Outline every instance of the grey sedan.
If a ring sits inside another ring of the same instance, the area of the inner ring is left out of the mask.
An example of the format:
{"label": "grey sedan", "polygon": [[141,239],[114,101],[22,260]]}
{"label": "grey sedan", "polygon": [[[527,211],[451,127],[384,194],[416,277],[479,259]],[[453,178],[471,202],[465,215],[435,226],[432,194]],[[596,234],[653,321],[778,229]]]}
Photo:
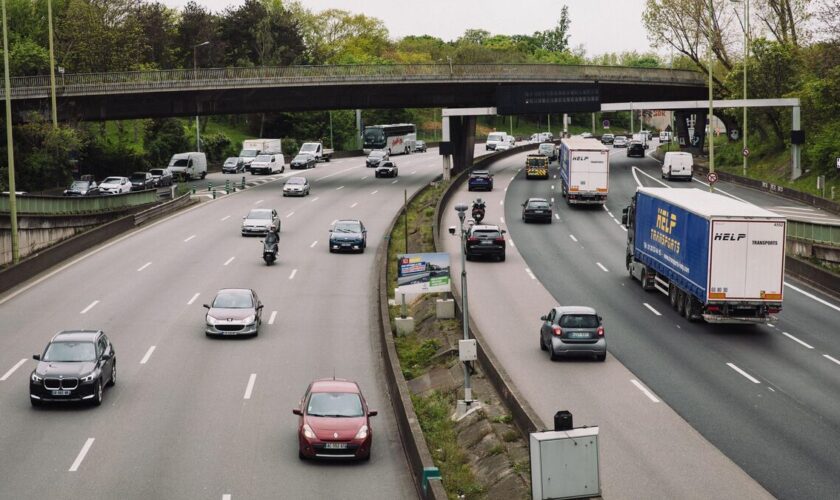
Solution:
{"label": "grey sedan", "polygon": [[548,351],[553,361],[562,356],[591,356],[600,361],[605,361],[607,352],[606,340],[602,317],[598,315],[593,308],[580,306],[559,306],[552,309],[548,314],[541,317],[542,323],[540,334],[540,348],[544,351]]}
{"label": "grey sedan", "polygon": [[291,177],[286,182],[283,188],[283,196],[308,196],[310,193],[310,185],[307,178],[303,177]]}
{"label": "grey sedan", "polygon": [[216,296],[211,304],[203,304],[208,311],[206,315],[206,327],[205,332],[207,336],[250,335],[257,336],[261,320],[261,314],[263,306],[254,290],[250,289],[223,289],[218,291]]}

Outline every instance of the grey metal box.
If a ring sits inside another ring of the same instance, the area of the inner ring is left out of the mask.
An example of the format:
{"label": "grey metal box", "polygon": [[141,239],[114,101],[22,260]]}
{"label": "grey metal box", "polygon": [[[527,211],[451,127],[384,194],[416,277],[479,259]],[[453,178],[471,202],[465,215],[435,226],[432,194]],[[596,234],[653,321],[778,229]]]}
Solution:
{"label": "grey metal box", "polygon": [[530,447],[532,490],[532,499],[538,500],[597,497],[600,493],[598,441],[599,427],[573,429],[568,431],[550,431],[530,433]]}

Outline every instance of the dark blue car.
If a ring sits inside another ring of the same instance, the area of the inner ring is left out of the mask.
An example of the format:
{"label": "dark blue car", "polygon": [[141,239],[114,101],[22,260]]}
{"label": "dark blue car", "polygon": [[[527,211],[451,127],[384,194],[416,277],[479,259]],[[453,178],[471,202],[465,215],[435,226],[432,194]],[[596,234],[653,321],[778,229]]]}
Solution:
{"label": "dark blue car", "polygon": [[338,220],[330,230],[329,245],[329,253],[346,251],[363,253],[366,246],[366,235],[367,231],[361,221],[357,220]]}
{"label": "dark blue car", "polygon": [[471,172],[468,182],[468,191],[481,190],[492,191],[493,187],[493,177],[487,170],[479,170]]}

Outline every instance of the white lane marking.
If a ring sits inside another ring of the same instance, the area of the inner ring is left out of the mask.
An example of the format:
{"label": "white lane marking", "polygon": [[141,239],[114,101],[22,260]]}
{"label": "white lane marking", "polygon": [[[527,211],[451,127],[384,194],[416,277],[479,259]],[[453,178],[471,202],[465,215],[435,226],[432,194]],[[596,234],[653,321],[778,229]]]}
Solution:
{"label": "white lane marking", "polygon": [[224,221],[230,218],[232,216],[228,215],[220,219],[220,221]]}
{"label": "white lane marking", "polygon": [[315,202],[319,200],[319,197],[316,197],[311,200],[309,201],[311,202]]}
{"label": "white lane marking", "polygon": [[514,247],[516,246],[513,240],[509,238],[508,240],[507,240],[510,245]]}
{"label": "white lane marking", "polygon": [[394,180],[393,182],[392,180],[392,184],[394,184],[398,183],[398,180]]}
{"label": "white lane marking", "polygon": [[500,217],[500,221],[503,225],[505,222],[505,221],[504,217]]}
{"label": "white lane marking", "polygon": [[557,177],[556,173],[554,176],[553,174],[553,178],[556,179]]}
{"label": "white lane marking", "polygon": [[554,190],[555,189],[555,185],[551,185],[551,190]]}
{"label": "white lane marking", "polygon": [[732,363],[727,363],[728,366],[755,384],[759,384],[761,382],[760,381]]}
{"label": "white lane marking", "polygon": [[768,327],[771,328],[776,328],[775,325],[769,323],[765,325]]}
{"label": "white lane marking", "polygon": [[604,204],[603,206],[602,204],[602,208],[609,213],[609,211],[608,207]]}
{"label": "white lane marking", "polygon": [[286,216],[286,218],[288,218],[292,216],[293,214],[294,216],[295,211],[293,211],[289,212]]}
{"label": "white lane marking", "polygon": [[649,304],[647,303],[643,303],[643,305],[657,316],[661,316],[661,313],[654,308]]}
{"label": "white lane marking", "polygon": [[295,270],[292,270],[291,274],[290,274],[288,279],[290,280],[294,279],[295,276],[297,272],[297,269],[293,269]]}
{"label": "white lane marking", "polygon": [[[721,189],[719,187],[715,187],[714,190],[739,201],[746,203],[751,203],[739,197]],[[696,178],[692,177],[692,180],[701,184],[709,188],[709,184],[700,180]]]}
{"label": "white lane marking", "polygon": [[358,202],[354,202],[350,207],[351,208],[355,208],[358,204]]}
{"label": "white lane marking", "polygon": [[835,310],[840,312],[840,307],[839,307],[824,300],[808,292],[786,282],[784,282],[785,286],[786,286],[814,300]]}
{"label": "white lane marking", "polygon": [[792,335],[787,332],[782,331],[781,333],[792,340],[800,344],[809,349],[814,349],[814,347],[796,337]]}
{"label": "white lane marking", "polygon": [[142,266],[136,270],[139,272],[142,271],[152,264],[152,262],[148,262]]}
{"label": "white lane marking", "polygon": [[357,167],[352,167],[341,171],[335,172],[331,174],[326,175],[316,179],[313,181],[318,181],[337,175],[345,173]]}
{"label": "white lane marking", "polygon": [[255,382],[256,377],[256,373],[252,373],[249,378],[244,395],[244,399],[248,400],[252,397],[251,396]]}
{"label": "white lane marking", "polygon": [[626,227],[624,225],[620,225],[621,229],[625,231],[626,232],[628,231]]}
{"label": "white lane marking", "polygon": [[508,191],[508,187],[505,187],[504,190],[504,192],[507,192]]}
{"label": "white lane marking", "polygon": [[370,176],[364,176],[359,180],[364,180],[368,178]]}
{"label": "white lane marking", "polygon": [[374,195],[379,192],[378,191],[378,190],[375,190],[369,194]]}
{"label": "white lane marking", "polygon": [[504,199],[503,199],[501,200],[500,201],[500,205],[504,205]]}
{"label": "white lane marking", "polygon": [[528,275],[529,275],[532,280],[536,280],[536,278],[531,269],[530,268],[526,268],[526,271]]}
{"label": "white lane marking", "polygon": [[196,235],[194,234],[182,241],[187,242],[188,242],[196,237]]}
{"label": "white lane marking", "polygon": [[254,205],[258,205],[263,203],[265,201],[261,199],[262,200],[259,200],[255,202],[254,201]]}
{"label": "white lane marking", "polygon": [[336,190],[340,190],[344,188],[345,186],[342,185],[342,186],[337,187]]}
{"label": "white lane marking", "polygon": [[1,377],[0,376],[0,381],[4,381],[8,379],[17,369],[27,361],[27,358],[23,358],[25,359],[22,359],[17,363],[10,369]]}
{"label": "white lane marking", "polygon": [[235,256],[231,257],[222,265],[226,266],[230,264],[235,258]]}
{"label": "white lane marking", "polygon": [[794,210],[808,211],[812,212],[816,210],[812,208],[797,207],[795,206],[777,206],[773,207],[770,207],[775,209]]}
{"label": "white lane marking", "polygon": [[578,242],[578,239],[572,234],[569,235],[569,236],[574,242]]}
{"label": "white lane marking", "polygon": [[836,364],[840,365],[840,360],[837,359],[827,354],[823,354],[823,356]]}
{"label": "white lane marking", "polygon": [[318,241],[316,240],[317,241],[313,241],[313,242],[310,246],[310,248],[314,248],[317,245]]}
{"label": "white lane marking", "polygon": [[223,500],[231,500],[231,494],[223,494],[222,499]]}
{"label": "white lane marking", "polygon": [[597,266],[603,270],[605,272],[609,272],[607,268],[599,262],[596,262]]}
{"label": "white lane marking", "polygon": [[654,403],[659,403],[660,401],[651,391],[635,379],[631,379],[631,383],[634,385]]}
{"label": "white lane marking", "polygon": [[275,310],[276,311],[272,311],[268,323],[269,325],[273,325],[277,315],[277,311]]}
{"label": "white lane marking", "polygon": [[415,171],[417,170],[413,171],[412,170],[411,175],[416,174],[417,171]]}
{"label": "white lane marking", "polygon": [[614,218],[612,220],[618,225],[623,227],[620,221]]}
{"label": "white lane marking", "polygon": [[140,364],[146,364],[150,358],[153,352],[155,351],[156,347],[155,345],[152,345],[148,350],[143,357],[140,362]]}
{"label": "white lane marking", "polygon": [[560,218],[559,214],[555,213],[554,216],[558,221]]}
{"label": "white lane marking", "polygon": [[555,203],[555,199],[553,196],[551,199],[551,203]]}
{"label": "white lane marking", "polygon": [[636,180],[637,186],[642,186],[642,184],[637,176],[637,172],[642,174],[658,183],[667,188],[671,188],[671,186],[664,182],[648,174],[634,165],[631,169],[632,174],[635,180]]}
{"label": "white lane marking", "polygon": [[200,293],[195,293],[192,297],[187,303],[187,305],[192,305],[195,301],[200,295]]}
{"label": "white lane marking", "polygon": [[92,445],[96,438],[88,438],[69,470],[69,472],[76,472],[80,466],[85,457]]}
{"label": "white lane marking", "polygon": [[80,314],[85,314],[89,311],[99,303],[99,300],[94,300],[94,301],[81,311]]}

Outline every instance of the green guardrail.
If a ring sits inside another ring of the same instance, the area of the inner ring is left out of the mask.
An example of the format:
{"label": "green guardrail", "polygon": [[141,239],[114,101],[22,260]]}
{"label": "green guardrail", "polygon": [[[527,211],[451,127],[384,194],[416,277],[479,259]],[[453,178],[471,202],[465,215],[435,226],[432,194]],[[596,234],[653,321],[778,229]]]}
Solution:
{"label": "green guardrail", "polygon": [[788,237],[828,245],[840,247],[840,225],[832,225],[807,222],[789,219],[787,227]]}
{"label": "green guardrail", "polygon": [[[113,195],[82,197],[68,197],[20,195],[16,196],[16,203],[17,213],[21,215],[77,215],[117,211],[133,207],[155,203],[159,200],[156,190],[143,191]],[[9,195],[3,193],[0,197],[0,213],[6,215],[11,213]]]}

